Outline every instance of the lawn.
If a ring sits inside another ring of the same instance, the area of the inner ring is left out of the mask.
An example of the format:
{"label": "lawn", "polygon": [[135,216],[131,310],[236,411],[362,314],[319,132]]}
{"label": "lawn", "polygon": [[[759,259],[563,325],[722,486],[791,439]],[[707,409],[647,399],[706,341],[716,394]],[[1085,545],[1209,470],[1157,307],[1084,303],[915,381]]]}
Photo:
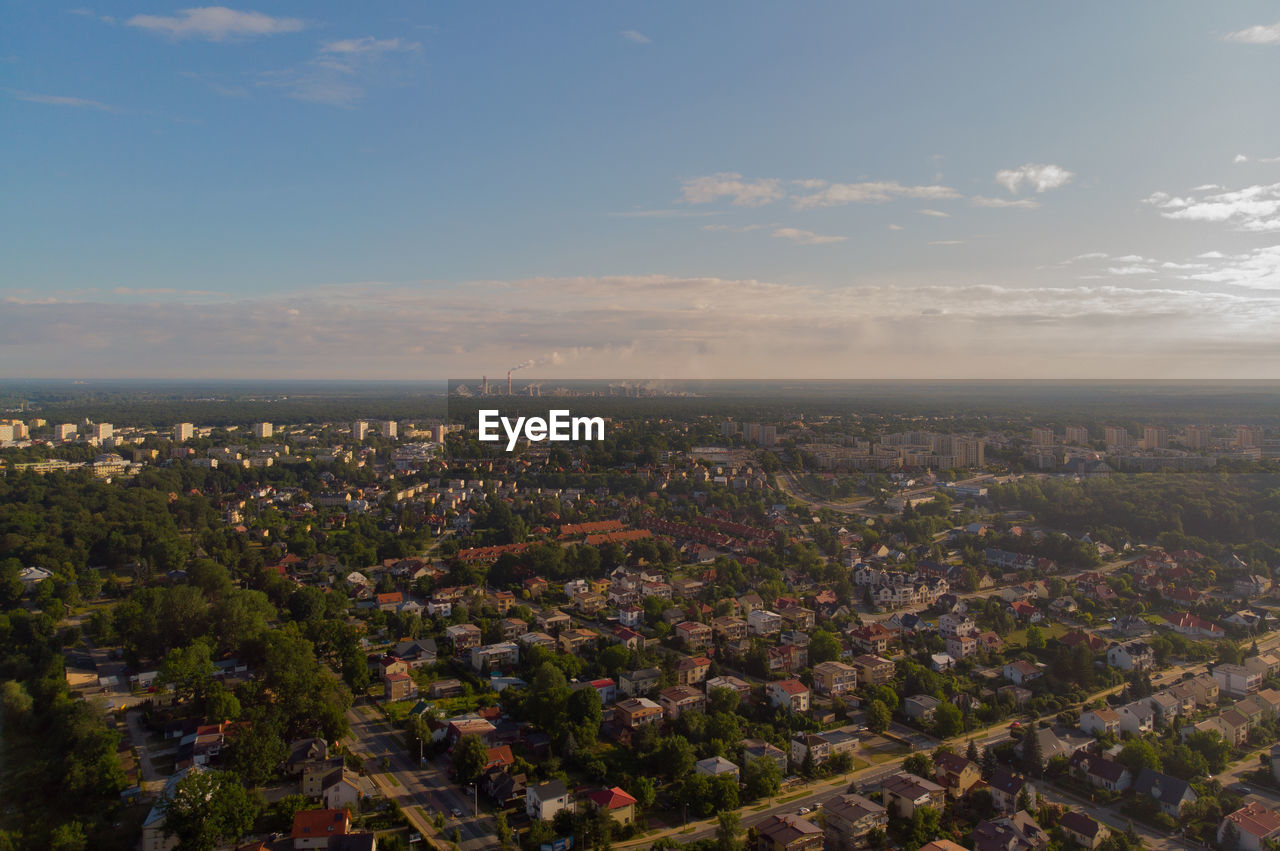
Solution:
{"label": "lawn", "polygon": [[[1071,630],[1063,623],[1037,624],[1047,642],[1050,638],[1058,638]],[[1026,639],[1027,631],[1026,628],[1007,634],[1003,640],[1007,648],[1015,645],[1021,648],[1026,646]]]}

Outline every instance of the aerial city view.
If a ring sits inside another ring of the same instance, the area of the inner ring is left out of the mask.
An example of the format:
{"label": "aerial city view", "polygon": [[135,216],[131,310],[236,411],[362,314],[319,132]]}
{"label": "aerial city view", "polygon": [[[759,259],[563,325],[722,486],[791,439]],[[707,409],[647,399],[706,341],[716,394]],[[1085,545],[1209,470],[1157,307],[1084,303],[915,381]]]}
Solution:
{"label": "aerial city view", "polygon": [[492,4],[275,0],[242,8],[106,2],[74,7],[6,0],[1,31],[0,281],[0,851],[329,851],[677,849],[712,851],[1273,851],[1280,848],[1280,330],[1280,24],[1274,4],[1138,0],[1122,4],[741,2]]}

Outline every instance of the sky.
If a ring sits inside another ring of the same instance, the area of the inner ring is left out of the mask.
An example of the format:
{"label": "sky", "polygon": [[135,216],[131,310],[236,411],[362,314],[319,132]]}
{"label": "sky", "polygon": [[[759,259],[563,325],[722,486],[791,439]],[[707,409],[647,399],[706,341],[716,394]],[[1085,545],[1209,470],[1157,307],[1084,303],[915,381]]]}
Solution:
{"label": "sky", "polygon": [[427,379],[500,374],[520,363],[531,378],[1275,378],[1280,371],[1280,9],[1268,2],[828,2],[476,3],[269,1],[223,6],[0,0],[0,377]]}

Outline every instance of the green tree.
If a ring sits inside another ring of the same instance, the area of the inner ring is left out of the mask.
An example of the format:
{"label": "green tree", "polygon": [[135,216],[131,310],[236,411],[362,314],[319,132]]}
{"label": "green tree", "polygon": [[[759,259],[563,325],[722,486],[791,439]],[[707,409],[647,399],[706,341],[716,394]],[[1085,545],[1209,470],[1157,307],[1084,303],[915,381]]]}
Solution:
{"label": "green tree", "polygon": [[963,716],[959,708],[949,701],[943,701],[935,710],[933,724],[935,735],[944,739],[958,735],[963,730]]}
{"label": "green tree", "polygon": [[1043,650],[1046,644],[1043,632],[1039,627],[1033,624],[1028,627],[1026,634],[1026,645],[1028,650],[1034,651]]}
{"label": "green tree", "polygon": [[637,777],[633,783],[631,791],[642,811],[647,810],[652,807],[656,799],[656,788],[652,779],[645,776]]}
{"label": "green tree", "polygon": [[835,634],[827,630],[818,630],[813,635],[809,647],[809,658],[811,665],[826,661],[832,661],[840,658],[843,648],[841,641]]}
{"label": "green tree", "polygon": [[474,735],[465,735],[455,744],[452,759],[452,765],[455,776],[460,783],[471,783],[476,781],[484,767],[487,760],[487,750],[480,738]]}
{"label": "green tree", "polygon": [[932,776],[932,767],[930,758],[925,753],[914,753],[906,757],[902,765],[904,771],[918,776],[927,778]]}
{"label": "green tree", "polygon": [[1034,727],[1027,730],[1023,737],[1022,744],[1022,759],[1025,772],[1031,777],[1039,777],[1043,774],[1044,763],[1042,745],[1037,731]]}
{"label": "green tree", "polygon": [[773,760],[765,758],[748,759],[743,772],[743,779],[746,793],[750,799],[767,798],[776,795],[780,788],[782,773],[780,768]]}
{"label": "green tree", "polygon": [[239,839],[252,828],[258,809],[258,803],[230,772],[201,770],[189,772],[175,787],[171,796],[164,804],[163,829],[166,835],[177,838],[181,851],[211,851],[218,845]]}
{"label": "green tree", "polygon": [[880,699],[873,699],[869,704],[865,714],[867,728],[874,733],[881,733],[888,729],[890,721],[890,710]]}
{"label": "green tree", "polygon": [[1136,777],[1143,767],[1150,768],[1155,771],[1160,771],[1161,763],[1160,758],[1151,744],[1141,739],[1133,739],[1125,743],[1116,759],[1128,768],[1132,774]]}
{"label": "green tree", "polygon": [[228,743],[227,765],[249,788],[260,788],[276,777],[287,755],[287,748],[278,723],[265,708],[257,708],[247,723],[237,726]]}
{"label": "green tree", "polygon": [[716,851],[739,851],[743,846],[738,837],[742,831],[740,818],[736,810],[722,811],[718,814],[715,844]]}

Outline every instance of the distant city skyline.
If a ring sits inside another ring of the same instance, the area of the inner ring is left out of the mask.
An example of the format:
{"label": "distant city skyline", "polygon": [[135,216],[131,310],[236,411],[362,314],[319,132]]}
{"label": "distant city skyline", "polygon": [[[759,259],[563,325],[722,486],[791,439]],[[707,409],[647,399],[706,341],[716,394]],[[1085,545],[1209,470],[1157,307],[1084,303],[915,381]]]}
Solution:
{"label": "distant city skyline", "polygon": [[640,374],[657,378],[1269,378],[1280,374],[1280,122],[1272,90],[1280,72],[1280,11],[1264,1],[1218,5],[1151,1],[1117,5],[742,3],[632,6],[568,3],[503,8],[303,2],[200,7],[7,3],[0,48],[6,198],[0,218],[0,377],[408,379],[504,373],[518,363],[530,379]]}

